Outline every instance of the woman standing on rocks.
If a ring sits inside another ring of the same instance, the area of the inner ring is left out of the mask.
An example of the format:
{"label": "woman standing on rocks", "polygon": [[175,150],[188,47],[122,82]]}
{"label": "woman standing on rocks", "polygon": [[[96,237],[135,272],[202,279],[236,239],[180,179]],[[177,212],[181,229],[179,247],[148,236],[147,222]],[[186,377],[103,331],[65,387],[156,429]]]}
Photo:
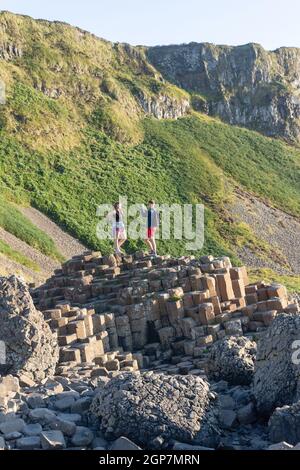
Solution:
{"label": "woman standing on rocks", "polygon": [[108,215],[108,219],[112,222],[112,233],[114,241],[114,246],[115,254],[121,255],[125,253],[120,249],[127,239],[126,234],[125,227],[123,219],[124,216],[121,204],[118,202],[113,205],[114,208],[112,212]]}

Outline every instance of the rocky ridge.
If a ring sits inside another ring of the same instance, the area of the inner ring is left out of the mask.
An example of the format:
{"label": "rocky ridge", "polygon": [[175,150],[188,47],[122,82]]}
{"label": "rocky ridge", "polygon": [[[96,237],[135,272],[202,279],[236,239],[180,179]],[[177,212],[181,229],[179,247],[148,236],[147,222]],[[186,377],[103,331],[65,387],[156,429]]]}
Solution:
{"label": "rocky ridge", "polygon": [[271,52],[265,50],[262,46],[253,43],[235,47],[229,46],[222,46],[206,43],[192,43],[188,44],[152,47],[148,49],[148,57],[151,63],[161,72],[164,77],[179,86],[195,94],[192,105],[198,110],[214,116],[218,116],[231,124],[239,125],[258,130],[270,136],[280,136],[292,141],[299,141],[300,135],[299,119],[300,115],[300,50],[296,48],[287,48],[283,47]]}
{"label": "rocky ridge", "polygon": [[133,370],[150,367],[177,373],[193,372],[202,375],[210,347],[215,341],[232,336],[246,336],[251,340],[260,336],[272,322],[278,313],[296,311],[296,303],[289,303],[285,287],[276,284],[267,285],[262,282],[250,286],[245,267],[233,268],[228,257],[216,259],[210,256],[197,260],[192,257],[172,258],[167,256],[152,258],[141,252],[132,256],[116,257],[112,255],[102,257],[100,253],[88,253],[71,259],[33,294],[37,308],[42,311],[52,330],[57,331],[61,366],[67,368],[68,364],[93,363],[96,369],[93,374],[107,375],[110,371]]}
{"label": "rocky ridge", "polygon": [[0,370],[3,369],[18,376],[36,381],[43,380],[46,376],[54,374],[55,369],[58,358],[58,346],[49,326],[45,321],[42,313],[36,310],[26,284],[20,279],[14,276],[8,278],[0,277],[0,341],[5,342],[6,354],[6,358],[5,365],[0,365]]}

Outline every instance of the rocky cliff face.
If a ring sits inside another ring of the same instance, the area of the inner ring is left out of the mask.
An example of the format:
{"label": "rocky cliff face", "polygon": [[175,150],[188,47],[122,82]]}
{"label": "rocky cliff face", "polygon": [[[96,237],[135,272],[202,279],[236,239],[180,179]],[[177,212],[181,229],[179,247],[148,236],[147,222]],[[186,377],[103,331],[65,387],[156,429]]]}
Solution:
{"label": "rocky cliff face", "polygon": [[[116,109],[112,121],[135,121],[137,115],[147,114],[159,119],[183,117],[189,109],[189,94],[166,82],[158,71],[150,64],[143,47],[135,47],[128,44],[112,43],[99,38],[87,32],[60,22],[51,22],[13,14],[6,12],[0,12],[0,78],[8,83],[7,89],[8,101],[16,82],[11,69],[18,71],[18,82],[23,82],[52,99],[80,102],[90,114],[97,108]],[[79,110],[79,119],[82,119],[82,110]],[[122,114],[121,118],[116,119],[116,114]]]}
{"label": "rocky cliff face", "polygon": [[183,116],[187,114],[187,113],[190,108],[190,101],[187,99],[177,99],[169,96],[165,94],[161,94],[157,96],[150,96],[140,91],[136,96],[138,101],[145,113],[158,119],[176,119]]}
{"label": "rocky cliff face", "polygon": [[0,341],[5,344],[6,357],[5,363],[0,365],[0,373],[10,373],[31,380],[42,380],[49,375],[53,375],[58,358],[59,351],[56,340],[44,318],[41,312],[37,311],[35,308],[27,286],[23,280],[13,275],[8,278],[4,277],[0,277]]}
{"label": "rocky cliff face", "polygon": [[281,48],[273,52],[265,51],[260,45],[252,44],[237,47],[219,46],[205,43],[201,44],[192,43],[185,45],[158,46],[148,49],[148,57],[150,61],[163,75],[167,79],[179,86],[194,93],[193,104],[196,109],[211,115],[218,116],[230,123],[244,126],[258,130],[270,136],[280,136],[292,141],[300,141],[300,49],[292,48]]}
{"label": "rocky cliff face", "polygon": [[108,42],[84,31],[59,22],[37,21],[27,17],[0,12],[0,75],[7,83],[8,102],[16,83],[11,70],[19,71],[18,80],[51,98],[80,102],[77,119],[82,120],[82,106],[92,115],[96,108],[106,109],[105,122],[98,125],[106,130],[113,121],[126,128],[126,122],[135,127],[137,117],[145,113],[159,119],[168,118],[175,119],[186,115],[190,108],[190,100],[195,110],[214,116],[218,116],[227,122],[257,130],[271,136],[279,136],[291,141],[300,141],[300,48],[281,48],[271,53],[255,43],[237,47],[217,46],[209,43],[163,46],[148,48]]}

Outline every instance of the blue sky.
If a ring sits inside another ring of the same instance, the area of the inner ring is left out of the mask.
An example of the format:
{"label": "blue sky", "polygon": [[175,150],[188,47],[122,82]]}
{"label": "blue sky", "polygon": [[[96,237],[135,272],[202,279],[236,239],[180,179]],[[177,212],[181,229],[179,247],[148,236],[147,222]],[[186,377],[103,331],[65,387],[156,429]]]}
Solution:
{"label": "blue sky", "polygon": [[289,46],[300,47],[300,30],[299,26],[300,12],[300,0],[158,0],[51,0],[47,1],[35,0],[0,0],[0,10],[7,10],[32,16],[36,18],[55,19],[67,22],[92,32],[103,38],[113,41],[150,45],[191,42],[209,42],[234,45],[256,42],[271,50],[281,46]]}

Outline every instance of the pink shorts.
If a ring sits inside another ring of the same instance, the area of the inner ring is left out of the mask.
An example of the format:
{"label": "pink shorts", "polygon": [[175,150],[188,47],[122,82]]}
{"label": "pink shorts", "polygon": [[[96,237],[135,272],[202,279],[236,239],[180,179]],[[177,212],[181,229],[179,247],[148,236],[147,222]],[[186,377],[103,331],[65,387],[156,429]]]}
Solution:
{"label": "pink shorts", "polygon": [[123,224],[120,224],[120,226],[114,226],[112,230],[112,234],[114,239],[126,239],[126,232],[125,228]]}
{"label": "pink shorts", "polygon": [[150,227],[148,228],[147,229],[147,237],[148,239],[153,238],[155,237],[155,233],[156,229],[155,227]]}

